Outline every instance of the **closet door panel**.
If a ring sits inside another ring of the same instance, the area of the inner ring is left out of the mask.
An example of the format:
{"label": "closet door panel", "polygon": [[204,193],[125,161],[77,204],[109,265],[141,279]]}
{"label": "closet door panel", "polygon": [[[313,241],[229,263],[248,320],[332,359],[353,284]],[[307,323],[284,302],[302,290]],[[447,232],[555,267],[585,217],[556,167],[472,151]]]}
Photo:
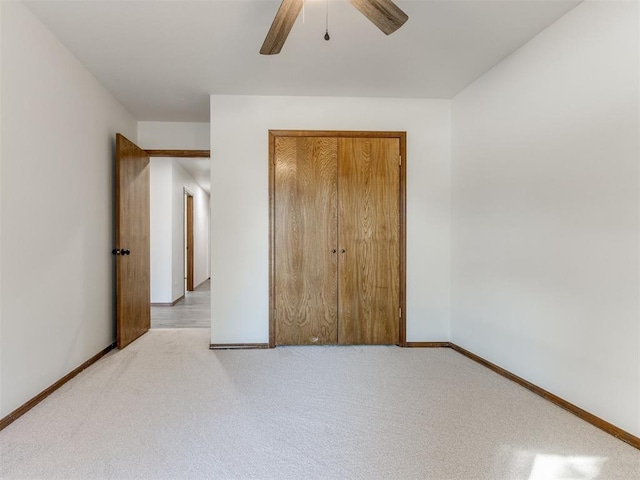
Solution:
{"label": "closet door panel", "polygon": [[320,137],[277,137],[275,145],[275,302],[276,345],[323,344],[337,344],[337,236],[337,139]]}
{"label": "closet door panel", "polygon": [[339,281],[338,314],[339,321],[338,344],[397,344],[399,340],[400,283],[399,279],[400,255],[399,228],[399,193],[400,147],[398,138],[338,138],[338,169]]}

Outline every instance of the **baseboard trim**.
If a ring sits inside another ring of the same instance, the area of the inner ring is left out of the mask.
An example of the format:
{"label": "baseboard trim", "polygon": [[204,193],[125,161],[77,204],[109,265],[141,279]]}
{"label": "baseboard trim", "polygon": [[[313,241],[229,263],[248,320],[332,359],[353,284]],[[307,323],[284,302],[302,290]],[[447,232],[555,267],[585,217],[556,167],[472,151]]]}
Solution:
{"label": "baseboard trim", "polygon": [[209,348],[212,350],[227,350],[248,349],[269,349],[269,343],[238,343],[236,344],[210,344]]}
{"label": "baseboard trim", "polygon": [[205,283],[208,281],[210,281],[210,278],[208,278],[204,280],[194,287],[194,291],[198,289],[200,287]]}
{"label": "baseboard trim", "polygon": [[0,420],[0,430],[5,428],[30,410],[47,397],[87,368],[95,363],[117,346],[115,342],[98,353],[63,377],[9,414]]}
{"label": "baseboard trim", "polygon": [[407,348],[450,348],[450,342],[406,342],[404,346]]}
{"label": "baseboard trim", "polygon": [[512,373],[453,343],[449,343],[450,348],[502,376],[516,383],[571,413],[607,433],[639,450],[640,448],[640,438],[614,425],[538,386]]}
{"label": "baseboard trim", "polygon": [[150,305],[154,307],[170,307],[174,306],[179,302],[185,298],[185,297],[184,293],[183,295],[179,297],[179,298],[172,302],[162,303],[163,302],[157,303],[151,303]]}

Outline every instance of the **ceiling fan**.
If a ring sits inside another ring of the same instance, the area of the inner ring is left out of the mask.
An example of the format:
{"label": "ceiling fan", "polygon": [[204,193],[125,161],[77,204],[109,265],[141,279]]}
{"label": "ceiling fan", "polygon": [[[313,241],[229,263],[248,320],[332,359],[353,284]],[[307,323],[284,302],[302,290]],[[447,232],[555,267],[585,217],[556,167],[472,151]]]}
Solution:
{"label": "ceiling fan", "polygon": [[[283,0],[260,50],[260,54],[269,55],[278,54],[281,50],[292,27],[302,8],[304,0]],[[408,16],[390,0],[348,0],[354,6],[384,33],[388,35],[394,32],[408,20]]]}

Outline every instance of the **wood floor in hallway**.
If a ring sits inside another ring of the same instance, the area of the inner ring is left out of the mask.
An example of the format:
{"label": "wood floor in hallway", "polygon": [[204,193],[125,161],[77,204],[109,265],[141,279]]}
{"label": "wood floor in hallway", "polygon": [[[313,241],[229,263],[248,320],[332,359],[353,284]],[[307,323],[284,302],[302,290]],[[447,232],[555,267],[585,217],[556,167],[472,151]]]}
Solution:
{"label": "wood floor in hallway", "polygon": [[210,279],[199,285],[193,292],[186,292],[185,297],[173,306],[151,306],[151,328],[209,328],[211,323],[211,312]]}

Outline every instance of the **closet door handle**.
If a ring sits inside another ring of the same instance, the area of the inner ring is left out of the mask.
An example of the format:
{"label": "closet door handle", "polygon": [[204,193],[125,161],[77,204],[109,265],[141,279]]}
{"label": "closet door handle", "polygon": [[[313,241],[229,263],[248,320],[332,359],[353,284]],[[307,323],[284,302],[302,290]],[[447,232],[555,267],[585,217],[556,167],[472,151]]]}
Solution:
{"label": "closet door handle", "polygon": [[333,254],[337,253],[337,251],[338,250],[334,249],[332,251]]}
{"label": "closet door handle", "polygon": [[345,249],[341,249],[341,253],[343,254],[347,252],[346,251]]}

